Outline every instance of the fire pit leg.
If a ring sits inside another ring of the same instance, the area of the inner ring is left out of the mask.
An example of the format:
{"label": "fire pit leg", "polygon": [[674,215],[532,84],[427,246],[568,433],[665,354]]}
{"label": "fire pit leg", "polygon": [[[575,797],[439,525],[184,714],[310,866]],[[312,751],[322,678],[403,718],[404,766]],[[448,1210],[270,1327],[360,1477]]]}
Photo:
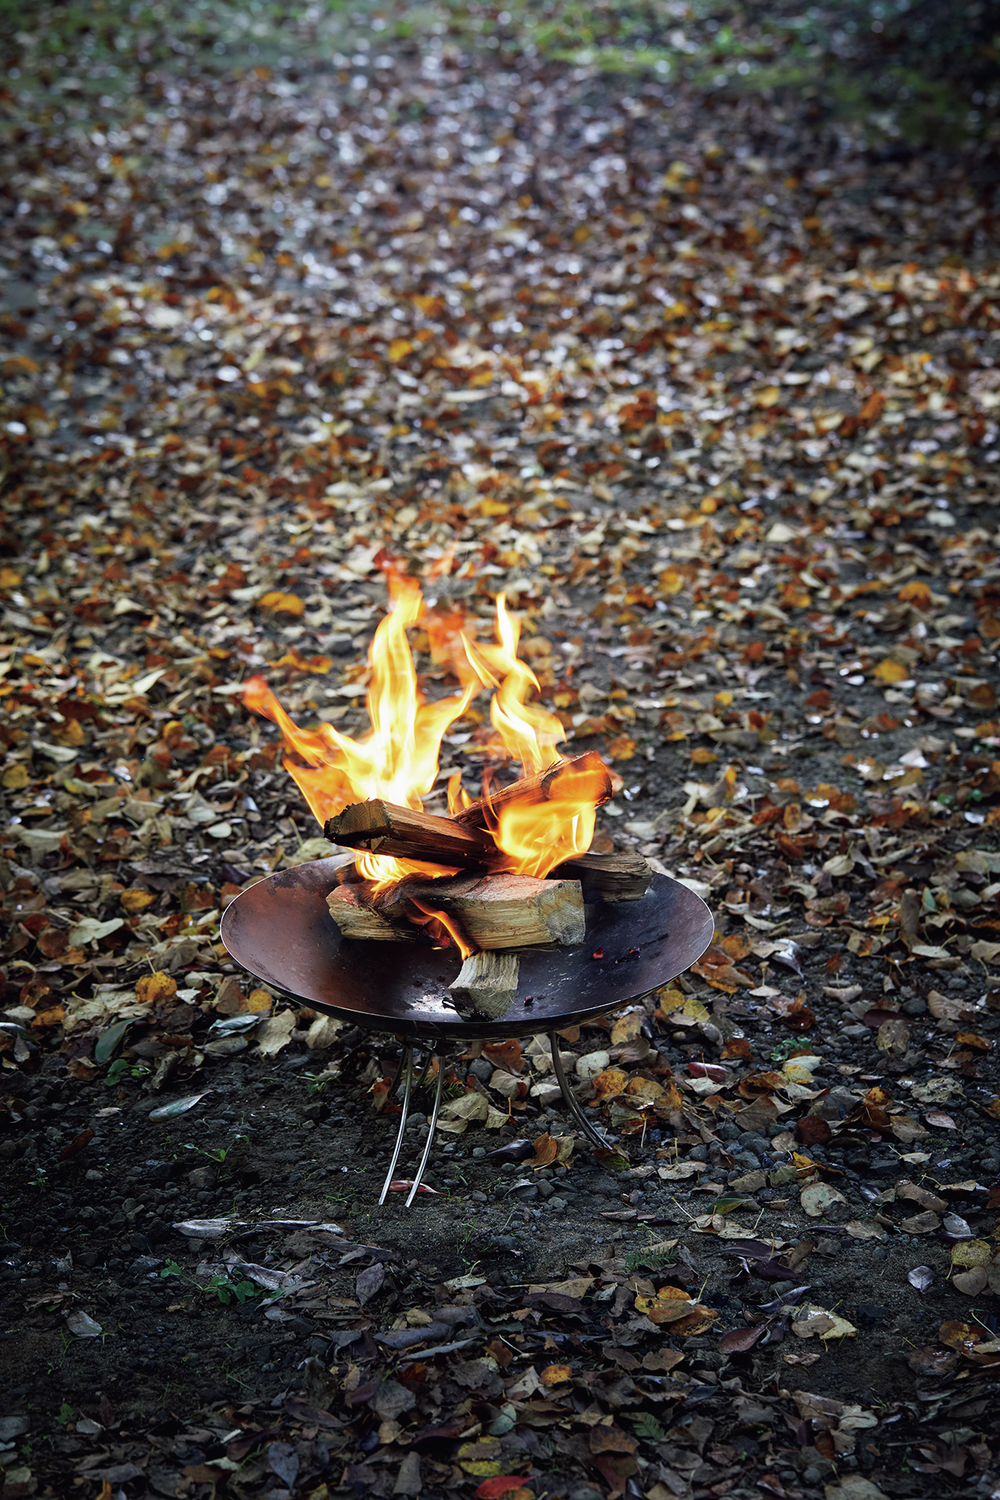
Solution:
{"label": "fire pit leg", "polygon": [[438,1056],[438,1075],[427,1139],[415,1178],[406,1202],[406,1208],[410,1207],[419,1189],[434,1141],[438,1116],[442,1098],[444,1078],[443,1053],[440,1046],[436,1049]]}
{"label": "fire pit leg", "polygon": [[565,1103],[571,1114],[590,1140],[602,1149],[608,1149],[608,1142],[585,1115],[572,1091],[560,1058],[559,1039],[556,1032],[551,1032],[550,1037],[553,1068]]}
{"label": "fire pit leg", "polygon": [[[379,1200],[379,1206],[383,1205],[388,1194],[400,1153],[406,1127],[413,1080],[413,1049],[408,1046],[403,1049],[400,1069],[405,1075],[405,1082],[400,1121],[394,1148],[390,1163]],[[398,1072],[389,1096],[393,1093],[399,1077]]]}

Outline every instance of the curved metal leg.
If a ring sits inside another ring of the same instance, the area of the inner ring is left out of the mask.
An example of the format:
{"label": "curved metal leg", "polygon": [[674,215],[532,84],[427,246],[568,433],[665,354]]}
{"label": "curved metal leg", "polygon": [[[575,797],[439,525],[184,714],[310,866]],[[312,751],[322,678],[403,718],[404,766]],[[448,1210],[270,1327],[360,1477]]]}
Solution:
{"label": "curved metal leg", "polygon": [[592,1142],[602,1149],[610,1149],[607,1141],[584,1113],[571,1089],[562,1064],[559,1051],[559,1039],[554,1031],[549,1036],[552,1052],[553,1069],[565,1103],[572,1116]]}
{"label": "curved metal leg", "polygon": [[431,1151],[436,1131],[436,1126],[443,1092],[444,1074],[442,1053],[437,1051],[439,1067],[435,1094],[427,1139],[415,1178],[406,1202],[406,1208],[410,1207],[418,1191]]}
{"label": "curved metal leg", "polygon": [[[413,1047],[405,1046],[400,1067],[405,1074],[405,1083],[400,1120],[393,1152],[379,1200],[380,1207],[385,1202],[400,1153],[406,1126],[413,1083]],[[391,1097],[399,1074],[390,1092]]]}

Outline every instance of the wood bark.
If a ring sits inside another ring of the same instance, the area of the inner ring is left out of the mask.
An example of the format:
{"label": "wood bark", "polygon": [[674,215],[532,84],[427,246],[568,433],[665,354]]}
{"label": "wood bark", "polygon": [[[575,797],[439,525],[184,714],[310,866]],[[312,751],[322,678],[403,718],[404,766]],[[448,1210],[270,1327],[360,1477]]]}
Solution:
{"label": "wood bark", "polygon": [[460,868],[494,868],[504,859],[489,833],[476,827],[465,827],[451,819],[396,806],[379,799],[352,804],[325,823],[324,834],[331,841],[347,848],[363,848],[374,853],[437,863]]}
{"label": "wood bark", "polygon": [[578,879],[586,887],[600,892],[603,900],[613,903],[640,899],[648,888],[653,872],[647,861],[638,853],[616,853],[608,854],[586,853],[565,861],[550,872],[549,879],[571,878]]}
{"label": "wood bark", "polygon": [[501,809],[515,802],[525,801],[533,804],[547,801],[550,795],[552,782],[566,770],[600,772],[602,779],[600,792],[593,802],[596,807],[604,804],[613,796],[613,787],[610,773],[599,755],[592,751],[571,760],[561,760],[541,772],[493,792],[461,811],[452,815],[453,821],[463,826],[486,829],[496,822],[496,817]]}

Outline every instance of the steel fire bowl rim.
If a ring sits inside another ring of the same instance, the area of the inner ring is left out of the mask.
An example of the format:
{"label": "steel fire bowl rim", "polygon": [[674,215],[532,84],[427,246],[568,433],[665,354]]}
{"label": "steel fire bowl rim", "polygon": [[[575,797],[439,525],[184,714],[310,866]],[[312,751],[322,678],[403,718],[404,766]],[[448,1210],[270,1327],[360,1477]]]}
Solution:
{"label": "steel fire bowl rim", "polygon": [[344,854],[291,868],[261,880],[236,897],[223,915],[220,937],[233,959],[256,978],[296,1002],[349,1023],[427,1041],[497,1036],[521,1036],[569,1025],[620,1008],[670,981],[697,961],[712,941],[715,923],[707,904],[685,884],[655,873],[644,897],[637,901],[609,903],[584,890],[587,922],[586,941],[571,948],[520,949],[520,981],[510,1010],[501,1018],[462,1018],[449,999],[447,986],[456,978],[462,963],[456,951],[419,945],[343,939],[324,899],[336,882],[336,871],[355,856]]}

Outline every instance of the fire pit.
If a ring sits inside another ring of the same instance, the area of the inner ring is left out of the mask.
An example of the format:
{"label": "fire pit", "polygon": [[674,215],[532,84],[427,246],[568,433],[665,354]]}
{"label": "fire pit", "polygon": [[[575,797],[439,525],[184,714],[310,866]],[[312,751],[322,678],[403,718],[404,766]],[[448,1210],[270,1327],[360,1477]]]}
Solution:
{"label": "fire pit", "polygon": [[[713,922],[705,904],[683,885],[653,871],[641,854],[592,852],[597,809],[615,795],[615,777],[595,751],[566,760],[554,747],[566,734],[560,718],[532,699],[539,682],[518,655],[520,624],[496,598],[496,644],[477,641],[470,620],[428,612],[417,584],[387,563],[392,610],[377,628],[369,653],[371,679],[366,698],[371,733],[354,740],[326,724],[304,731],[289,718],[262,678],[248,682],[243,702],[280,725],[289,752],[284,762],[331,842],[354,851],[270,877],[240,895],[224,915],[221,937],[234,958],[262,980],[321,1011],[404,1037],[402,1119],[380,1202],[384,1201],[403,1139],[413,1084],[413,1041],[438,1054],[453,1040],[546,1031],[553,1037],[553,1066],[567,1106],[590,1139],[605,1144],[565,1082],[554,1037],[558,1028],[618,1008],[662,985],[696,960],[712,940]],[[501,786],[487,769],[478,801],[462,785],[462,770],[440,771],[441,740],[458,720],[481,727],[474,752],[488,762],[519,760],[522,776]],[[426,632],[432,657],[450,668],[462,691],[429,703],[421,691],[406,631],[419,623]],[[434,1137],[445,1071],[439,1067],[429,1136],[408,1203],[416,1194]],[[490,730],[472,701],[485,688],[491,689]],[[447,775],[447,810],[436,785]]]}
{"label": "fire pit", "polygon": [[[380,1202],[384,1202],[400,1151],[412,1093],[413,1041],[442,1053],[454,1041],[547,1032],[551,1035],[553,1064],[565,1103],[582,1130],[600,1146],[606,1144],[579,1106],[560,1064],[557,1030],[622,1007],[661,986],[693,964],[712,940],[713,920],[707,905],[687,887],[668,877],[654,875],[643,899],[626,902],[586,901],[586,940],[570,947],[521,950],[519,984],[511,1006],[501,1020],[461,1016],[449,991],[463,963],[458,950],[345,939],[330,914],[326,898],[351,855],[343,855],[293,868],[259,882],[233,900],[222,919],[222,939],[233,958],[256,977],[296,1001],[353,1024],[394,1033],[406,1040],[402,1069],[405,1090],[397,1140]],[[407,1204],[413,1201],[430,1153],[445,1072],[438,1070],[431,1129]]]}

